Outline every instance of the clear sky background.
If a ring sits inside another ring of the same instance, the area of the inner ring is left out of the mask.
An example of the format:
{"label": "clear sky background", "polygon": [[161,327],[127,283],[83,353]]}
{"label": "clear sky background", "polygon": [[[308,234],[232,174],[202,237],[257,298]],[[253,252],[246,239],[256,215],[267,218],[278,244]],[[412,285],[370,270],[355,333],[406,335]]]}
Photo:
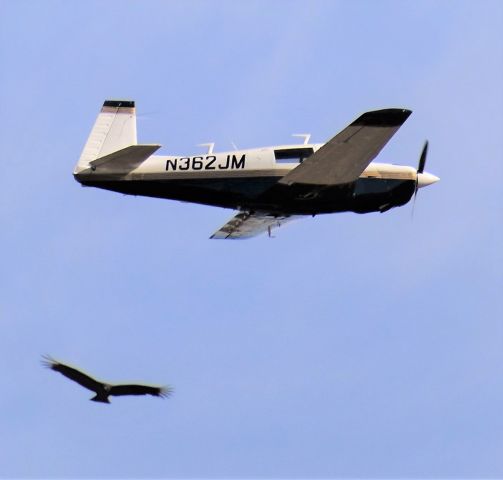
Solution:
{"label": "clear sky background", "polygon": [[[0,476],[8,477],[503,477],[503,313],[502,308],[503,2],[346,1],[159,2],[155,1],[1,1],[0,6],[1,275],[0,280]],[[427,169],[442,181],[419,192],[413,220],[410,205],[382,214],[338,214],[305,219],[278,230],[274,240],[264,236],[246,241],[212,241],[207,238],[233,214],[230,210],[122,195],[79,186],[71,174],[104,98],[129,98],[137,101],[139,142],[163,144],[161,154],[202,152],[197,143],[215,141],[217,150],[289,143],[291,133],[312,132],[314,142],[324,142],[366,109],[406,106],[415,112],[379,156],[379,160],[415,166],[425,138],[431,140]],[[92,393],[40,366],[40,355],[47,353],[109,381],[132,380],[173,385],[174,398],[114,398],[109,406],[88,401]]]}

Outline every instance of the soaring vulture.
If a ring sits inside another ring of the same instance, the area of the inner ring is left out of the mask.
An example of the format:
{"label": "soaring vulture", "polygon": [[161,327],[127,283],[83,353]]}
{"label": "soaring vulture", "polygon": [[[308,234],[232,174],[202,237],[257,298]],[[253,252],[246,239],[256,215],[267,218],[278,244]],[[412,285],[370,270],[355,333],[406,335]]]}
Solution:
{"label": "soaring vulture", "polygon": [[152,386],[133,384],[127,384],[113,385],[97,381],[91,377],[76,369],[55,360],[49,356],[43,356],[42,364],[46,367],[58,372],[97,394],[89,400],[105,403],[110,403],[108,398],[111,394],[113,396],[136,395],[151,395],[165,398],[170,396],[174,392],[172,388],[168,386],[164,387]]}

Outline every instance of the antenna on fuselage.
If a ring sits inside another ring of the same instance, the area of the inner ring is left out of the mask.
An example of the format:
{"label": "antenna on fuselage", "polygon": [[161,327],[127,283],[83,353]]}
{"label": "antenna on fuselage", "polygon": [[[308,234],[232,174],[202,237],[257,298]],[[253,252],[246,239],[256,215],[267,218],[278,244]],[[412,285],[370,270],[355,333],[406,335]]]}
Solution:
{"label": "antenna on fuselage", "polygon": [[305,133],[301,134],[292,134],[293,137],[305,138],[304,139],[303,145],[307,145],[310,139],[311,135],[310,133]]}
{"label": "antenna on fuselage", "polygon": [[204,147],[204,146],[208,147],[207,154],[209,155],[213,153],[213,151],[215,144],[214,142],[212,142],[208,143],[198,144],[198,146],[200,146]]}

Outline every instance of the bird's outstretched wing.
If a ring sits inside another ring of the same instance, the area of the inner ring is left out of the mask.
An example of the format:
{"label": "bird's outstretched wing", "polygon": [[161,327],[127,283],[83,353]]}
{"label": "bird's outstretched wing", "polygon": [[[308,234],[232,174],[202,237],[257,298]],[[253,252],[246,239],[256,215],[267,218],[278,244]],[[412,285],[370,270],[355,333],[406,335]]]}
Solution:
{"label": "bird's outstretched wing", "polygon": [[98,381],[78,370],[61,363],[55,360],[46,354],[45,356],[43,356],[42,364],[48,368],[49,368],[60,373],[66,377],[76,382],[82,386],[92,391],[96,392],[103,388],[104,384]]}
{"label": "bird's outstretched wing", "polygon": [[132,384],[123,384],[121,385],[112,385],[109,391],[109,394],[114,396],[135,395],[151,395],[166,398],[172,394],[173,390],[170,386],[163,387],[151,386]]}

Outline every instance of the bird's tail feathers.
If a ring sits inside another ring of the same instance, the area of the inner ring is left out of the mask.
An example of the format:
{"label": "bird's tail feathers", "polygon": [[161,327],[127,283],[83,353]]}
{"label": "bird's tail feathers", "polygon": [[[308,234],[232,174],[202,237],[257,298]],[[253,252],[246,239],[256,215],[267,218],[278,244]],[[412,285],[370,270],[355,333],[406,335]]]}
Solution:
{"label": "bird's tail feathers", "polygon": [[110,404],[108,397],[104,397],[101,395],[97,394],[93,397],[89,399],[92,401],[97,402]]}

